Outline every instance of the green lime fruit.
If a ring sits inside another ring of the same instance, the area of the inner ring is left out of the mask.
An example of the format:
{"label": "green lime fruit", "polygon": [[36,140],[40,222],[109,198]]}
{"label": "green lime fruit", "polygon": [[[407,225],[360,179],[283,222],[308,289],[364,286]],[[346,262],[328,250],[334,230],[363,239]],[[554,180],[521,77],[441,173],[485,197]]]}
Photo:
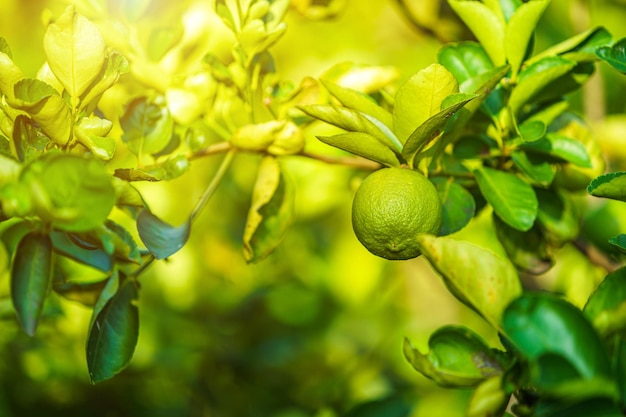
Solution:
{"label": "green lime fruit", "polygon": [[421,254],[416,239],[418,234],[424,233],[438,235],[442,221],[442,205],[435,186],[419,172],[409,169],[391,167],[378,170],[368,176],[361,184],[355,195],[352,208],[352,222],[354,231],[359,241],[373,254],[391,260],[402,260],[414,258]]}

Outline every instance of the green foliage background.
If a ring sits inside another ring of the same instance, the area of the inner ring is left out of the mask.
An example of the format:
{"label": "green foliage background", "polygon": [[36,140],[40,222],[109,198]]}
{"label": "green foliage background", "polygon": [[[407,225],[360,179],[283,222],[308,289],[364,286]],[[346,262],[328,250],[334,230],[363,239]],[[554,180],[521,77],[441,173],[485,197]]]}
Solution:
{"label": "green foliage background", "polygon": [[[257,416],[302,417],[364,416],[364,403],[377,402],[368,408],[374,417],[462,417],[470,392],[442,390],[412,370],[402,355],[402,339],[408,335],[420,350],[426,349],[429,334],[444,324],[466,324],[493,345],[499,344],[496,333],[475,314],[456,301],[423,259],[393,263],[371,256],[355,239],[350,224],[350,206],[354,189],[366,172],[296,157],[285,160],[296,184],[296,223],[277,250],[264,262],[248,266],[241,253],[241,239],[259,157],[241,155],[196,224],[188,245],[167,262],[158,262],[142,278],[140,341],[130,366],[114,379],[90,386],[83,353],[90,310],[52,294],[45,307],[44,316],[35,338],[28,337],[18,328],[8,297],[8,270],[0,278],[0,328],[0,416],[8,416]],[[347,61],[398,68],[399,82],[435,61],[440,42],[412,27],[395,2],[390,0],[348,1],[335,18],[311,20],[293,11],[288,14],[288,32],[273,50],[280,75],[297,83],[304,76],[317,76],[335,64]],[[601,64],[601,75],[577,101],[578,110],[591,118],[612,170],[625,169],[626,154],[619,141],[626,137],[626,80]],[[538,50],[592,26],[602,23],[617,39],[626,36],[626,4],[622,1],[593,1],[553,0],[542,20],[536,43]],[[0,36],[5,37],[13,50],[15,62],[31,77],[43,62],[41,15],[47,10],[57,17],[67,2],[6,0],[0,3]],[[139,186],[155,213],[174,225],[183,222],[217,165],[209,158],[195,161],[189,174],[172,181]],[[537,278],[541,285],[567,294],[572,301],[582,303],[605,273],[568,246],[559,253],[559,265],[547,275]],[[626,229],[623,206],[598,200],[591,207],[586,231],[601,240]],[[477,219],[462,232],[486,239],[495,238]],[[306,146],[329,153],[334,151],[311,137]],[[618,224],[592,219],[605,219],[610,212]],[[213,45],[218,53],[222,47],[217,39]],[[426,16],[416,7],[418,20]]]}

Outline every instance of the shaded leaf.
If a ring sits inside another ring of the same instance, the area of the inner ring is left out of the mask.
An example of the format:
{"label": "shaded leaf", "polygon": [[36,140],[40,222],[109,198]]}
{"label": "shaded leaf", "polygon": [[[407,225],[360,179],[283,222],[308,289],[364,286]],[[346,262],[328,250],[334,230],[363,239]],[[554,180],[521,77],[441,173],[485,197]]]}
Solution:
{"label": "shaded leaf", "polygon": [[429,353],[423,354],[412,346],[409,340],[405,338],[403,348],[404,356],[417,372],[433,380],[439,385],[445,387],[475,387],[487,378],[503,373],[503,368],[496,355],[477,334],[465,327],[457,326],[446,326],[438,329],[429,339]]}
{"label": "shaded leaf", "polygon": [[343,417],[410,417],[413,408],[400,396],[393,396],[391,397],[374,400],[361,403],[350,409]]}
{"label": "shaded leaf", "polygon": [[324,143],[380,163],[389,166],[399,166],[400,162],[396,154],[387,146],[383,144],[376,138],[366,133],[356,132],[350,132],[348,133],[331,136],[318,136],[317,138]]}
{"label": "shaded leaf", "polygon": [[567,242],[572,241],[578,236],[580,228],[580,220],[573,202],[567,196],[552,190],[535,189],[539,203],[538,222],[545,231],[546,238],[554,246],[559,247]]}
{"label": "shaded leaf", "polygon": [[592,181],[587,188],[588,193],[594,196],[613,199],[621,201],[626,201],[626,172],[612,172],[599,176]]}
{"label": "shaded leaf", "polygon": [[[571,382],[573,378],[570,370],[563,369],[562,375],[546,372],[545,366],[554,372],[557,359],[570,365],[580,379],[606,378],[610,377],[610,366],[605,348],[590,322],[586,319],[581,311],[565,301],[547,293],[527,293],[511,303],[504,313],[502,324],[505,334],[515,347],[533,366],[533,378],[541,389],[556,389],[563,383]],[[540,359],[546,355],[551,355],[552,361]]]}
{"label": "shaded leaf", "polygon": [[547,133],[543,138],[533,142],[524,143],[520,147],[523,149],[553,156],[581,167],[592,168],[590,157],[584,145],[579,141],[557,133]]}
{"label": "shaded leaf", "polygon": [[[492,69],[493,65],[488,55],[480,44],[472,41],[464,41],[466,42],[453,43],[445,45],[438,51],[438,62],[454,75],[458,82],[462,85],[469,80]],[[467,90],[461,89],[461,91],[468,92],[472,92],[475,90]]]}
{"label": "shaded leaf", "polygon": [[34,335],[41,312],[50,287],[52,274],[52,245],[49,236],[34,232],[30,232],[23,237],[17,247],[14,258],[11,273],[11,293],[13,304],[22,328],[30,336]]}
{"label": "shaded leaf", "polygon": [[10,55],[0,51],[0,92],[6,96],[9,101],[14,98],[14,85],[19,81],[25,77],[21,70],[13,61]]}
{"label": "shaded leaf", "polygon": [[517,230],[524,231],[530,230],[533,225],[538,213],[538,203],[536,195],[532,187],[514,174],[490,168],[485,167],[474,171],[478,185],[482,194],[492,207],[497,215],[506,223]]}
{"label": "shaded leaf", "polygon": [[[613,400],[604,398],[591,398],[586,400],[571,402],[573,401],[553,400],[542,400],[536,405],[535,412],[535,417],[587,417],[591,416],[598,417],[622,417],[623,413]],[[579,392],[585,394],[585,388],[581,385]],[[587,388],[594,386],[589,382],[586,382]]]}
{"label": "shaded leaf", "polygon": [[131,182],[138,181],[143,181],[156,182],[160,181],[165,178],[167,173],[165,169],[161,167],[157,167],[149,169],[121,168],[115,169],[114,176],[123,180]]}
{"label": "shaded leaf", "polygon": [[129,72],[129,63],[125,57],[118,53],[114,52],[107,55],[104,65],[100,73],[95,79],[92,84],[87,90],[83,96],[82,100],[81,107],[86,107],[90,110],[94,108],[102,94],[116,83],[119,79],[121,75]]}
{"label": "shaded leaf", "polygon": [[401,143],[405,143],[414,131],[431,117],[441,112],[441,106],[445,98],[458,92],[458,83],[452,74],[444,66],[437,64],[432,64],[411,77],[401,86],[396,95],[393,115],[394,125],[394,131]]}
{"label": "shaded leaf", "polygon": [[69,300],[78,302],[88,307],[93,307],[96,303],[108,281],[109,280],[101,280],[103,281],[89,282],[58,282],[53,284],[53,290],[58,294]]}
{"label": "shaded leaf", "polygon": [[253,192],[251,205],[249,210],[243,237],[243,248],[244,256],[247,262],[256,262],[265,258],[279,245],[293,221],[294,215],[294,192],[292,184],[286,179],[276,158],[267,155],[261,162]]}
{"label": "shaded leaf", "polygon": [[622,73],[626,74],[626,37],[614,43],[611,47],[605,46],[600,47],[596,50],[596,54],[602,59],[607,62],[616,69]]}
{"label": "shaded leaf", "polygon": [[143,209],[139,213],[137,217],[137,227],[139,235],[148,249],[156,259],[164,259],[178,252],[185,244],[189,237],[191,225],[189,221],[178,227],[173,226],[163,221],[147,210]]}
{"label": "shaded leaf", "polygon": [[609,239],[609,243],[614,247],[620,251],[622,253],[626,254],[626,234],[620,234],[617,236],[613,237]]}
{"label": "shaded leaf", "polygon": [[510,260],[521,270],[533,274],[540,274],[545,272],[552,267],[554,261],[548,252],[546,242],[537,227],[533,227],[529,231],[523,232],[509,226],[496,216],[494,216],[494,222],[496,233]]}
{"label": "shaded leaf", "polygon": [[111,255],[107,253],[102,249],[91,245],[82,244],[82,241],[70,233],[59,231],[52,231],[50,234],[52,244],[55,251],[74,260],[83,264],[91,266],[102,271],[110,271],[113,265],[113,260]]}
{"label": "shaded leaf", "polygon": [[119,285],[117,292],[109,299],[100,310],[94,309],[94,318],[90,327],[86,349],[90,379],[94,384],[110,378],[125,368],[132,357],[138,339],[139,325],[138,309],[136,305],[138,294],[137,284],[133,280],[127,279]]}
{"label": "shaded leaf", "polygon": [[434,177],[430,179],[437,189],[442,205],[442,224],[439,236],[445,236],[455,232],[465,227],[474,216],[476,209],[476,205],[473,196],[465,188],[454,182],[442,177]]}
{"label": "shaded leaf", "polygon": [[495,328],[499,330],[502,313],[509,302],[519,296],[522,290],[516,269],[510,261],[488,250],[466,241],[459,241],[449,237],[436,237],[424,234],[418,236],[417,241],[423,254],[442,277],[444,282],[454,296],[462,302],[479,313]]}
{"label": "shaded leaf", "polygon": [[550,56],[536,62],[525,68],[520,72],[517,84],[511,93],[509,101],[513,113],[518,113],[521,109],[523,105],[532,100],[532,98],[542,92],[542,90],[560,77],[568,73],[576,66],[576,62],[556,56]]}
{"label": "shaded leaf", "polygon": [[488,378],[477,387],[472,396],[467,409],[467,417],[474,417],[507,416],[507,414],[503,414],[509,402],[511,395],[505,388],[502,374]]}
{"label": "shaded leaf", "polygon": [[524,152],[520,150],[517,150],[512,153],[512,159],[517,168],[534,184],[544,187],[548,187],[554,180],[556,173],[555,167],[549,162],[545,156],[530,152]]}
{"label": "shaded leaf", "polygon": [[626,267],[623,267],[607,275],[605,278],[591,295],[584,307],[583,311],[587,318],[593,323],[595,328],[604,336],[626,328]]}

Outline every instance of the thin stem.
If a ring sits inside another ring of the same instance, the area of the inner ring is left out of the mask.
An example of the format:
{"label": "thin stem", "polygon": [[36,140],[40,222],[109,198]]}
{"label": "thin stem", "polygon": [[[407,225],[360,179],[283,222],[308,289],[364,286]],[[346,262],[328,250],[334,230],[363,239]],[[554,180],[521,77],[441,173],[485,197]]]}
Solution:
{"label": "thin stem", "polygon": [[205,148],[200,149],[194,152],[187,155],[187,159],[190,161],[204,157],[217,154],[224,153],[232,149],[232,145],[228,142],[219,142],[221,143],[212,144]]}
{"label": "thin stem", "polygon": [[137,277],[147,269],[156,259],[154,255],[150,254],[148,259],[136,270],[132,272],[129,276],[132,277]]}
{"label": "thin stem", "polygon": [[237,151],[233,148],[228,151],[221,163],[216,173],[202,195],[200,199],[192,211],[189,217],[189,223],[194,222],[193,221],[206,205],[214,193],[229,167]]}

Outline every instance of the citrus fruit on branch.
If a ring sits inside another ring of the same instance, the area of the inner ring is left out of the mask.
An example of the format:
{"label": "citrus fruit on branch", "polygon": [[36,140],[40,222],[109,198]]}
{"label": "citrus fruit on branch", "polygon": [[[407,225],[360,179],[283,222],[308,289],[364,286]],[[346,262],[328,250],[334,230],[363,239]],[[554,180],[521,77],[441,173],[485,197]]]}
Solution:
{"label": "citrus fruit on branch", "polygon": [[375,171],[364,179],[355,195],[352,208],[352,225],[358,239],[372,254],[391,260],[403,260],[418,257],[421,253],[416,242],[416,236],[421,233],[438,234],[441,228],[442,216],[442,205],[435,187],[423,174],[410,169],[391,167]]}

